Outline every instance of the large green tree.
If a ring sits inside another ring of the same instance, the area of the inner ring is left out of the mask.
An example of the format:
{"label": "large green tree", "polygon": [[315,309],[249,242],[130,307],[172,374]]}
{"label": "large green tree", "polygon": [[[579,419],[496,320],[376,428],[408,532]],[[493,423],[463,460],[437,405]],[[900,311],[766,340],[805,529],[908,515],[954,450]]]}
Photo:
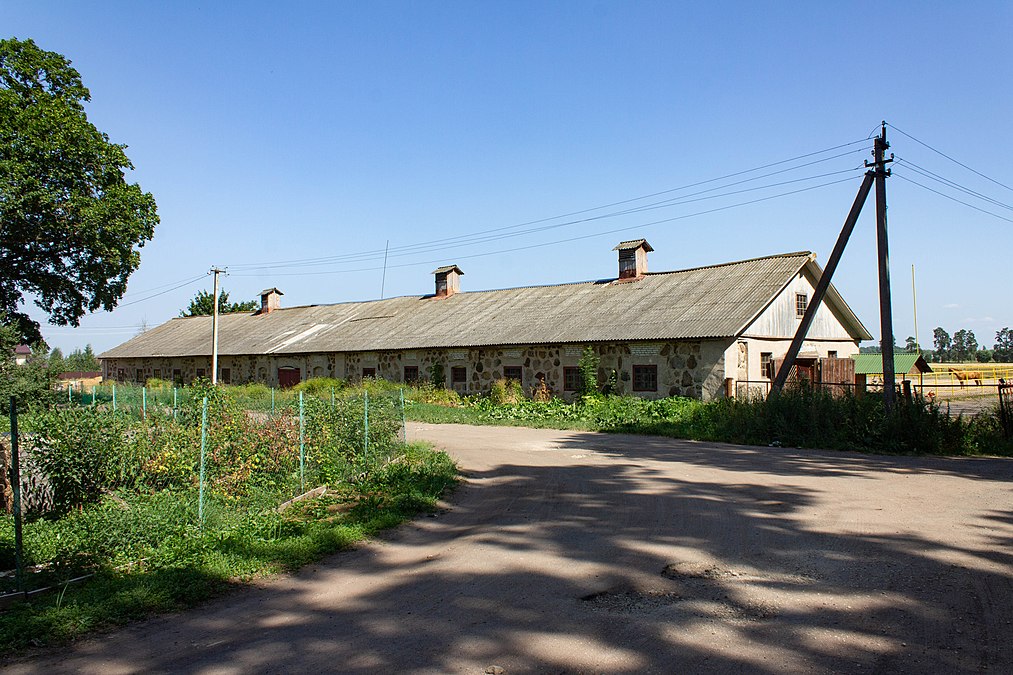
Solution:
{"label": "large green tree", "polygon": [[89,122],[82,105],[91,98],[77,71],[63,55],[41,49],[32,40],[0,39],[0,307],[30,343],[41,339],[38,323],[20,311],[27,293],[55,324],[76,326],[85,312],[113,309],[126,290],[128,277],[140,263],[138,248],[151,238],[158,219],[154,198],[126,180],[124,171],[133,167],[120,144],[116,144]]}
{"label": "large green tree", "polygon": [[[212,314],[214,303],[212,291],[198,291],[185,310],[180,311],[180,317],[186,317]],[[219,291],[219,314],[246,312],[252,312],[259,308],[257,301],[248,301],[232,303],[228,302],[228,293],[224,291]]]}

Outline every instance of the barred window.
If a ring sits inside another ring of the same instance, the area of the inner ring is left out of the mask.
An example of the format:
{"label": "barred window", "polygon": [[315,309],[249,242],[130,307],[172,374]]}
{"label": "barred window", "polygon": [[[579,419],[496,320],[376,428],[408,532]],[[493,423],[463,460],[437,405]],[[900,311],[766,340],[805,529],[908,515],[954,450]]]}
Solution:
{"label": "barred window", "polygon": [[520,383],[522,380],[522,366],[504,366],[503,372],[506,379],[513,380]]}
{"label": "barred window", "polygon": [[362,379],[369,378],[376,378],[376,367],[364,367],[362,370]]}
{"label": "barred window", "polygon": [[578,391],[580,388],[580,383],[581,379],[580,374],[580,369],[577,367],[564,367],[563,371],[564,391]]}
{"label": "barred window", "polygon": [[403,381],[406,383],[413,383],[419,381],[419,371],[418,366],[404,366],[404,370]]}
{"label": "barred window", "polygon": [[465,384],[467,380],[467,367],[456,366],[451,368],[451,381],[453,385],[461,384]]}
{"label": "barred window", "polygon": [[640,392],[653,392],[657,391],[657,365],[633,365],[633,390]]}

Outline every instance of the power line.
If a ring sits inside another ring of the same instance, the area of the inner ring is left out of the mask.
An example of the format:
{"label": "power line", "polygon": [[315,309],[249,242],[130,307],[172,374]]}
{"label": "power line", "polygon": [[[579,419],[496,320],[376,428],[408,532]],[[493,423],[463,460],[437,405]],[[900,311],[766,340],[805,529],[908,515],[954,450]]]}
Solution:
{"label": "power line", "polygon": [[205,274],[192,279],[163,291],[149,295],[145,297],[134,300],[130,302],[120,303],[116,308],[120,308],[143,302],[193,284],[207,276]]}
{"label": "power line", "polygon": [[[472,254],[457,257],[458,261],[527,250],[577,241],[629,231],[700,216],[758,203],[855,180],[856,176],[840,179],[764,197],[696,212],[610,230],[545,242],[489,252]],[[314,276],[355,272],[377,271],[378,267],[311,272],[277,273],[270,276]],[[387,269],[414,267],[444,262],[442,258],[395,265],[389,265]],[[260,277],[264,274],[235,273],[231,276],[244,277]]]}
{"label": "power line", "polygon": [[[565,222],[542,226],[505,234],[477,237],[469,241],[443,246],[420,246],[415,249],[393,254],[388,257],[403,257],[417,255],[435,250],[445,250],[523,236],[576,224],[581,224],[614,217],[627,215],[708,200],[723,198],[739,194],[761,190],[853,172],[865,167],[858,166],[847,169],[741,189],[703,196],[694,196],[750,181],[742,181],[694,193],[678,198],[618,211]],[[345,261],[340,259],[332,260],[328,259],[302,264],[297,267],[308,267],[340,264]],[[259,270],[283,269],[294,265],[280,263],[276,265],[262,265]],[[348,271],[363,271],[362,268]],[[358,262],[353,259],[346,262]]]}
{"label": "power line", "polygon": [[[395,256],[405,255],[405,250],[415,253],[438,249],[455,242],[473,243],[477,241],[489,241],[494,239],[483,236],[538,224],[631,203],[720,181],[841,149],[861,143],[868,143],[866,138],[766,164],[749,169],[726,174],[722,176],[607,204],[549,217],[457,236],[427,241],[423,244],[413,244],[390,248],[390,253]],[[382,254],[383,250],[370,250],[356,253],[334,256],[254,263],[231,264],[229,267],[235,270],[252,268],[267,269],[309,265],[377,258]],[[841,157],[864,150],[862,148],[746,180],[739,182],[747,182]],[[651,205],[645,205],[622,211],[618,215],[635,212]],[[588,218],[545,228],[550,229],[564,225],[587,222]],[[721,189],[738,183],[731,183],[711,190]],[[532,232],[543,230],[539,228],[532,228]]]}
{"label": "power line", "polygon": [[1011,223],[1013,223],[1013,219],[1000,215],[979,207],[927,186],[894,171],[893,175],[904,180],[936,194],[973,209]]}
{"label": "power line", "polygon": [[897,157],[896,161],[909,167],[917,173],[925,177],[938,182],[995,205],[1009,210],[1013,210],[1013,206],[995,199],[955,182],[903,158]]}
{"label": "power line", "polygon": [[978,171],[924,142],[891,124],[888,124],[891,128],[927,148],[979,176],[1008,190],[1013,191],[1013,188]]}

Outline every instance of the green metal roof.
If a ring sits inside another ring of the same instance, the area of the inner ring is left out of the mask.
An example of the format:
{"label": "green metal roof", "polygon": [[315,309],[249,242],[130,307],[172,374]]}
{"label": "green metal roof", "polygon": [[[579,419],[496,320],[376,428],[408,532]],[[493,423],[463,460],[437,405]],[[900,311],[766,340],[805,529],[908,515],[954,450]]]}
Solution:
{"label": "green metal roof", "polygon": [[[895,374],[915,374],[921,372],[932,372],[930,368],[919,353],[894,353]],[[850,357],[855,360],[855,374],[883,374],[882,354],[857,354]]]}

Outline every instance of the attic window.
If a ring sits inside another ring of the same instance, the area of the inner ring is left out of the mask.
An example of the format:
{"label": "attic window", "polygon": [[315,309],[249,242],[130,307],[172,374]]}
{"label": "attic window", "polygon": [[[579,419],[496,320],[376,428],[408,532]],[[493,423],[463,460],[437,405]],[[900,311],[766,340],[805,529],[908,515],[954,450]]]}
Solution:
{"label": "attic window", "polygon": [[808,295],[805,293],[796,293],[796,317],[801,318],[804,316],[808,306]]}

